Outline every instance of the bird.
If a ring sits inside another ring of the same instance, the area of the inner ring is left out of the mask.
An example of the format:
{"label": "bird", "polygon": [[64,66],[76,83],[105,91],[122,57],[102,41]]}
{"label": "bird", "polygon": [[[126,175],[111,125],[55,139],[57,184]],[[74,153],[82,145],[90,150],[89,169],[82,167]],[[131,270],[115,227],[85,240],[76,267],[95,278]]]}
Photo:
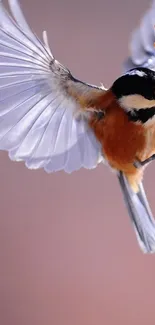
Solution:
{"label": "bird", "polygon": [[143,16],[137,29],[133,31],[129,44],[129,57],[123,61],[123,68],[118,78],[107,89],[102,84],[98,86],[87,83],[74,77],[70,70],[55,58],[50,48],[46,30],[42,34],[42,39],[35,34],[27,22],[18,0],[8,0],[10,14],[5,7],[3,1],[0,1],[0,150],[6,151],[11,161],[23,161],[28,169],[37,169],[42,168],[48,173],[56,172],[62,170],[69,174],[82,168],[89,169],[95,168],[102,163],[114,172],[120,185],[125,205],[136,235],[138,245],[143,253],[155,253],[155,220],[148,202],[143,185],[143,178],[145,169],[155,158],[155,72],[154,35],[155,1],[153,1],[148,10]]}

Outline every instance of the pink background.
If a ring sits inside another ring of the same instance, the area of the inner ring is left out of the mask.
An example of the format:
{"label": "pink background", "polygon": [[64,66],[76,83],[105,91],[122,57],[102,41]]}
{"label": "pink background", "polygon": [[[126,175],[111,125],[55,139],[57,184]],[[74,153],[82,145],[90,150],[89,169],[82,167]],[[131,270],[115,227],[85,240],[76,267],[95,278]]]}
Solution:
{"label": "pink background", "polygon": [[[68,175],[63,172],[47,175],[43,170],[37,171],[28,171],[23,164],[10,162],[6,153],[0,152],[0,178],[1,182],[0,195],[0,325],[102,325],[155,324],[155,255],[149,256],[143,255],[138,246],[137,241],[124,205],[121,192],[116,178],[107,167],[101,165],[95,170],[90,171],[84,170]],[[77,1],[65,0],[47,0],[43,1],[35,0],[21,0],[26,17],[39,37],[43,29],[47,29],[51,46],[56,57],[63,63],[69,67],[75,76],[91,83],[97,84],[101,82],[108,87],[121,72],[121,63],[128,53],[127,45],[131,29],[135,27],[149,2],[145,0],[137,0],[133,2],[126,0],[81,0]],[[154,185],[154,168],[153,163],[145,173],[145,185],[150,202],[155,214]]]}

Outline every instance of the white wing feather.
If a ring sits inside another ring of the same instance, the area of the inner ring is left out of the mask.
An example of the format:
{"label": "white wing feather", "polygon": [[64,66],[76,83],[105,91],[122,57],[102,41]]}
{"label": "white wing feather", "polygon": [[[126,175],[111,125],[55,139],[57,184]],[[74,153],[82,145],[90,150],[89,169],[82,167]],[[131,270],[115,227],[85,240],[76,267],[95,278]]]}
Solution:
{"label": "white wing feather", "polygon": [[69,71],[54,59],[49,47],[46,32],[43,33],[43,39],[45,44],[43,44],[31,30],[25,20],[17,0],[9,0],[10,8],[15,21],[9,16],[1,1],[0,4],[0,149],[8,151],[11,159],[17,161],[24,160],[27,167],[35,169],[43,167],[48,172],[63,170],[70,172],[82,168],[95,168],[101,155],[101,147],[88,125],[87,119],[81,114],[81,118],[76,119],[75,114],[80,108],[78,101],[66,91],[69,87],[77,95],[83,94],[89,97],[89,91],[103,91],[103,89],[83,83],[73,78]]}

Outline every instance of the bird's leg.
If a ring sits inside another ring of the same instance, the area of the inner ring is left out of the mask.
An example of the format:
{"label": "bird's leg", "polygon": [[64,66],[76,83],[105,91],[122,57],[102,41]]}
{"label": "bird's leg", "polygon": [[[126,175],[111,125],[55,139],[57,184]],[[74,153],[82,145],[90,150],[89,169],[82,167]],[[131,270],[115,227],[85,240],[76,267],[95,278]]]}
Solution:
{"label": "bird's leg", "polygon": [[143,161],[141,161],[137,159],[136,160],[134,163],[134,166],[137,168],[143,167],[144,166],[150,162],[154,160],[155,160],[155,154],[153,154],[153,155]]}

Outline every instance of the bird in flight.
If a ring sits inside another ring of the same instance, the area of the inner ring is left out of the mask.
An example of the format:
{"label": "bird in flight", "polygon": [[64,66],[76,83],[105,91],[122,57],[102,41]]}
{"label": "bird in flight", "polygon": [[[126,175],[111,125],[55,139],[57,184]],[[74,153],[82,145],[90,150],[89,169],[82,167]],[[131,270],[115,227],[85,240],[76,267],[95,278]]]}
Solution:
{"label": "bird in flight", "polygon": [[155,61],[154,46],[155,32],[154,28],[155,18],[155,0],[151,5],[140,22],[140,26],[132,34],[130,45],[130,55],[123,65],[123,73],[114,81],[108,90],[103,86],[92,85],[75,78],[70,71],[55,58],[50,49],[46,32],[43,32],[42,40],[37,37],[28,24],[17,0],[8,0],[11,13],[10,15],[0,0],[0,150],[7,151],[11,160],[24,162],[29,169],[43,168],[48,173],[63,170],[68,173],[84,168],[89,169],[95,168],[100,163],[105,163],[113,170],[118,178],[129,215],[133,224],[139,245],[144,253],[155,253],[155,221],[148,203],[142,183],[145,168],[155,157]]}

